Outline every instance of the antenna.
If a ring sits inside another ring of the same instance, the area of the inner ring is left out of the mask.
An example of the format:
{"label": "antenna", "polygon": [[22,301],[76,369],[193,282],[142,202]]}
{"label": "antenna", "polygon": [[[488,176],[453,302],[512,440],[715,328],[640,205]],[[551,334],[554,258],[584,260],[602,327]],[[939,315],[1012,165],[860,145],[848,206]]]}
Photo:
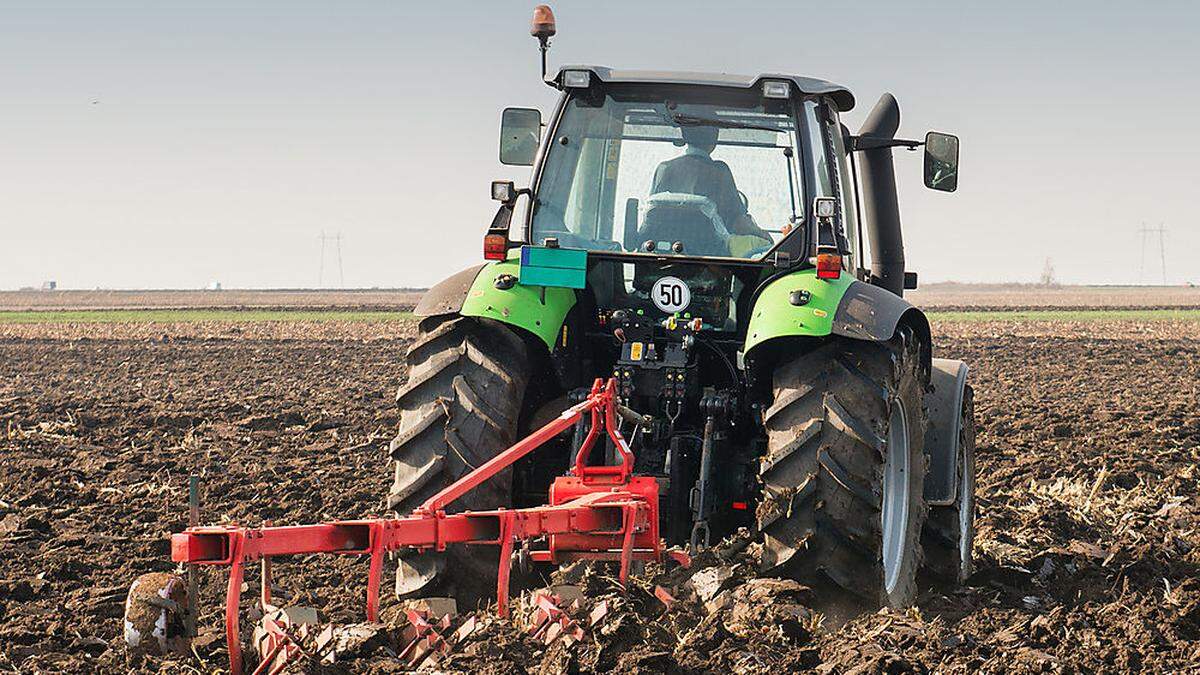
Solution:
{"label": "antenna", "polygon": [[344,273],[342,259],[342,251],[341,247],[342,235],[340,231],[333,235],[327,235],[323,229],[318,237],[321,243],[321,251],[317,287],[322,289],[323,285],[323,279],[326,249],[326,242],[333,242],[335,248],[339,279],[339,287],[344,288]]}
{"label": "antenna", "polygon": [[1167,231],[1165,227],[1162,223],[1156,228],[1147,227],[1144,223],[1138,231],[1141,235],[1141,265],[1139,275],[1139,283],[1144,283],[1146,267],[1146,250],[1148,242],[1157,236],[1159,245],[1160,255],[1160,265],[1162,285],[1167,285],[1167,276],[1165,262],[1165,235]]}

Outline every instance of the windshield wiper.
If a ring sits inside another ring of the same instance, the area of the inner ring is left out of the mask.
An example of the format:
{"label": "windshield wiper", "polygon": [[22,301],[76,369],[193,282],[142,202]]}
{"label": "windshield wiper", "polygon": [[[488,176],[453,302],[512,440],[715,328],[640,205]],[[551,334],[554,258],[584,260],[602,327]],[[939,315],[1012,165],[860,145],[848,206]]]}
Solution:
{"label": "windshield wiper", "polygon": [[767,131],[777,133],[782,133],[786,131],[777,127],[772,127],[730,120],[714,119],[691,116],[678,113],[672,113],[669,117],[675,123],[682,126],[713,126],[721,128],[743,129],[747,129]]}

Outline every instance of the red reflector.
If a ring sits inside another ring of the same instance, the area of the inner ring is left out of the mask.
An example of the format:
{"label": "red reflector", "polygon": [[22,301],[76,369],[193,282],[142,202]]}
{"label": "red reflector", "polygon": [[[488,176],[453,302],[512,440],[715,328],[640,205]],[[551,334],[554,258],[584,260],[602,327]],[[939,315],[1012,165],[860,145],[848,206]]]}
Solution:
{"label": "red reflector", "polygon": [[743,510],[743,511],[748,509],[748,505],[746,502],[738,501],[734,501],[731,505],[733,509],[738,510]]}
{"label": "red reflector", "polygon": [[842,270],[842,260],[841,256],[837,254],[822,253],[817,256],[817,268],[816,276],[820,279],[835,279],[839,278]]}
{"label": "red reflector", "polygon": [[484,236],[484,258],[488,260],[504,260],[507,256],[508,241],[506,235],[494,234],[489,234]]}

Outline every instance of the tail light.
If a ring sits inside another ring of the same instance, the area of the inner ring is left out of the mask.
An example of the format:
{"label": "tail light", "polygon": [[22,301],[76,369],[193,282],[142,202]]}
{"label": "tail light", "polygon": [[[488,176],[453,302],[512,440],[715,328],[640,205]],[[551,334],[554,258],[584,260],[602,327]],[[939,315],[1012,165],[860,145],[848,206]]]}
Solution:
{"label": "tail light", "polygon": [[820,253],[817,255],[816,276],[820,279],[839,279],[842,269],[842,258],[839,254],[831,253]]}
{"label": "tail light", "polygon": [[507,237],[502,234],[487,234],[484,238],[483,252],[485,260],[503,260],[507,258],[508,242]]}

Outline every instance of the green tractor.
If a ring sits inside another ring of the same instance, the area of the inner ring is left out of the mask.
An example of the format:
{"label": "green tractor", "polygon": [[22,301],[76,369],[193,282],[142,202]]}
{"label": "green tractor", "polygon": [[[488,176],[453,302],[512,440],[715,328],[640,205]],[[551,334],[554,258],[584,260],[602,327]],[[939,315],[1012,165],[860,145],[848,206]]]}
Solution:
{"label": "green tractor", "polygon": [[[402,514],[583,398],[596,378],[617,378],[625,434],[637,452],[637,472],[660,482],[660,532],[669,544],[704,548],[744,528],[765,573],[798,578],[829,597],[852,598],[862,607],[904,607],[915,602],[919,577],[954,584],[970,575],[974,512],[974,427],[966,364],[934,357],[928,320],[901,296],[917,279],[905,269],[891,148],[924,146],[924,184],[947,193],[957,188],[958,138],[930,131],[923,142],[895,139],[900,114],[895,98],[885,94],[855,135],[839,119],[856,104],[850,90],[830,82],[792,75],[738,76],[567,66],[547,80],[544,55],[555,26],[548,8],[538,7],[532,32],[541,41],[543,79],[562,95],[547,125],[535,109],[505,109],[501,119],[500,161],[533,168],[528,188],[495,181],[490,192],[501,205],[484,238],[484,263],[459,272],[433,287],[416,306],[420,333],[408,354],[409,376],[397,395],[402,420],[391,450],[395,474],[388,507]],[[397,593],[440,593],[475,599],[494,588],[496,560],[477,548],[452,547],[441,554],[401,557]],[[567,433],[462,499],[465,509],[543,504],[551,481],[566,470],[587,429]]]}

